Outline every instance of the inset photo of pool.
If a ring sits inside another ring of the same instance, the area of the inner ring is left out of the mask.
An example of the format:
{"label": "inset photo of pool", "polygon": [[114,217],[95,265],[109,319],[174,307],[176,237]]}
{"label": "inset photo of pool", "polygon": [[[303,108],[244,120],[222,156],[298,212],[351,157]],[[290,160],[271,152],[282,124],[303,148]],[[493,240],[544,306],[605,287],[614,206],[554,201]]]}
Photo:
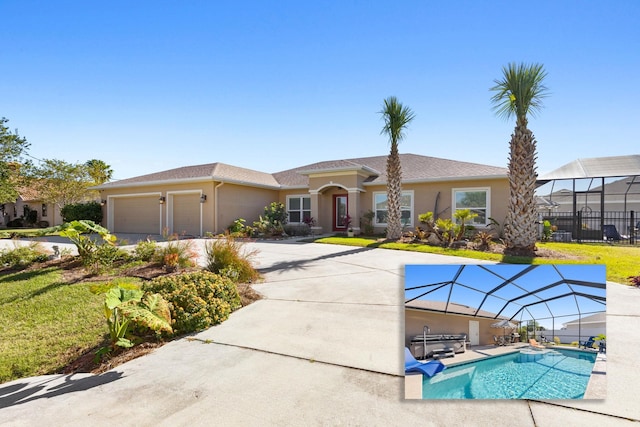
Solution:
{"label": "inset photo of pool", "polygon": [[404,351],[405,367],[405,399],[606,399],[606,265],[561,265],[465,264],[461,265],[405,265]]}

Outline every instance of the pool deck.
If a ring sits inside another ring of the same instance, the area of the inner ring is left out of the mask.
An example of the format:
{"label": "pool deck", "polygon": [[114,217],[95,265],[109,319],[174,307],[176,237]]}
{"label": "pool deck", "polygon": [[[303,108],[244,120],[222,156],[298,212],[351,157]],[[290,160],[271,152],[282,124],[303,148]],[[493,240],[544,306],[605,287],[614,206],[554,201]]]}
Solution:
{"label": "pool deck", "polygon": [[[517,344],[502,346],[489,345],[485,346],[472,346],[467,348],[465,352],[456,354],[455,357],[441,359],[440,361],[447,366],[454,366],[463,363],[470,362],[486,358],[515,352],[530,347],[527,343],[519,343]],[[607,390],[606,383],[606,354],[598,354],[585,394],[584,399],[605,399]],[[413,374],[405,376],[405,399],[422,399],[422,374],[416,375]],[[576,349],[571,347],[565,347],[568,349]],[[553,345],[547,347],[553,349]]]}

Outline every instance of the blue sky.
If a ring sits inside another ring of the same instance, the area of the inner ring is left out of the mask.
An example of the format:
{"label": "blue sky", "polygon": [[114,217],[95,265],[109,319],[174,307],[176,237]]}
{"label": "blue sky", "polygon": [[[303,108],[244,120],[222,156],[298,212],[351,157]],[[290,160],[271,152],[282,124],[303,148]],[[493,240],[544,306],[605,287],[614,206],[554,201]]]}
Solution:
{"label": "blue sky", "polygon": [[[474,265],[465,265],[456,279],[461,266],[457,265],[405,265],[405,300],[416,298],[437,301],[449,301],[475,308],[482,306],[482,310],[511,317],[525,305],[532,304],[541,300],[567,294],[573,290],[593,295],[606,296],[606,290],[571,284],[571,290],[568,285],[562,283],[505,306],[509,300],[566,279],[604,284],[606,280],[606,265],[540,265],[516,278],[516,276],[531,266],[527,265],[515,265],[501,264],[480,266]],[[542,325],[551,329],[552,323],[550,317],[556,316],[556,329],[560,329],[561,324],[578,318],[578,312],[591,313],[605,310],[605,305],[580,296],[575,298],[571,296],[549,301],[545,304],[530,305],[524,315],[517,314],[515,320],[525,321],[534,318]],[[510,278],[514,278],[510,283],[496,291],[483,302],[486,293],[496,288]],[[455,280],[454,285],[447,285],[426,295],[420,296],[428,291],[439,288],[439,284],[450,283]],[[576,306],[576,299],[579,306],[579,312]]]}
{"label": "blue sky", "polygon": [[529,2],[365,1],[266,2],[164,1],[109,2],[3,0],[0,5],[4,25],[0,26],[2,72],[0,114],[31,143],[30,154],[36,158],[55,158],[78,163],[97,157],[111,165],[118,179],[184,166],[218,161],[271,173],[322,160],[388,154],[388,140],[381,134],[380,111],[383,99],[393,94],[417,114],[399,149],[404,152],[503,166],[507,165],[508,143],[514,123],[496,117],[491,109],[489,89],[509,62],[543,63],[548,73],[547,84],[550,94],[541,113],[529,123],[538,140],[538,172],[545,173],[577,158],[638,153],[635,129],[640,110],[640,56],[640,2],[552,1]]}

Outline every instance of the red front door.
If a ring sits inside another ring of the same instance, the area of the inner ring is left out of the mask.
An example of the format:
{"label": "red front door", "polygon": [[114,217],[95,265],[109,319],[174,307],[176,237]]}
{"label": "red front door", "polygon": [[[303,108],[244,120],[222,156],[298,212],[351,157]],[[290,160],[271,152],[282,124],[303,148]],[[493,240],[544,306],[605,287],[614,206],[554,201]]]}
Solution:
{"label": "red front door", "polygon": [[333,231],[344,231],[347,229],[348,201],[348,195],[333,195]]}

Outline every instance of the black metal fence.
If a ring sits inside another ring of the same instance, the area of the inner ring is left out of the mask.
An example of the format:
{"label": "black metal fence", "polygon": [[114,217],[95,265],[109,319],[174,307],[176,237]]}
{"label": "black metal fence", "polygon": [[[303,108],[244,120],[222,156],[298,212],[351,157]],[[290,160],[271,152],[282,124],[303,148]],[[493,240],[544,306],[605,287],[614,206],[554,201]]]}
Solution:
{"label": "black metal fence", "polygon": [[619,211],[606,211],[602,213],[598,211],[580,211],[575,213],[569,212],[558,212],[548,215],[543,215],[542,220],[548,220],[555,229],[551,237],[551,241],[603,242],[637,244],[640,237],[640,219],[634,211],[623,212]]}

